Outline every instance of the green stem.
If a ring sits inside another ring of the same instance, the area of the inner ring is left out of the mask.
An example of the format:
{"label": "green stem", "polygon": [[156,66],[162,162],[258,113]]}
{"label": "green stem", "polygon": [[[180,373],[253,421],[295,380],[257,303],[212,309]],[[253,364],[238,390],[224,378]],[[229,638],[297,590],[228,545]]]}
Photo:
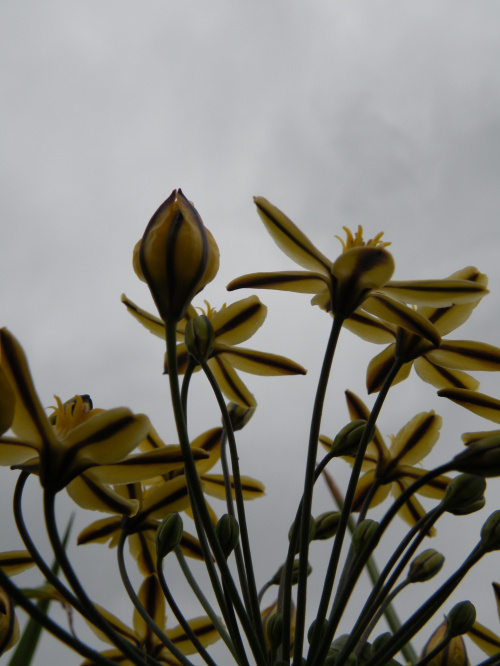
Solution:
{"label": "green stem", "polygon": [[[293,666],[298,666],[301,661],[304,639],[306,611],[310,517],[311,515],[317,452],[323,407],[334,355],[343,322],[342,317],[334,317],[331,330],[324,357],[318,384],[312,413],[303,491],[299,538],[299,570],[297,594],[297,608],[294,647]],[[290,618],[284,615],[284,623],[289,624]],[[286,589],[286,595],[291,595],[291,589]]]}

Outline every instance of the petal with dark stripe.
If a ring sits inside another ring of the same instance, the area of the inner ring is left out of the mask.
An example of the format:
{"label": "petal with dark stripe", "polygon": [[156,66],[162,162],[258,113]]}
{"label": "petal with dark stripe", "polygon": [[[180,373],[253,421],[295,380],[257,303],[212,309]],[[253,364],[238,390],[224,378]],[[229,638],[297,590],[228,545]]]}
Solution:
{"label": "petal with dark stripe", "polygon": [[158,317],[139,307],[124,294],[121,294],[121,301],[126,307],[129,313],[151,333],[156,336],[164,340],[165,338],[165,327],[163,321]]}
{"label": "petal with dark stripe", "polygon": [[25,570],[35,565],[32,557],[28,551],[24,550],[14,550],[0,553],[0,566],[5,573],[10,576],[23,572]]}
{"label": "petal with dark stripe", "polygon": [[257,296],[253,295],[223,308],[214,314],[211,320],[217,342],[232,345],[238,344],[248,339],[262,326],[267,314],[267,307],[261,302]]}
{"label": "petal with dark stripe", "polygon": [[439,345],[441,338],[439,332],[434,325],[417,311],[394,299],[389,297],[377,294],[370,297],[363,302],[363,309],[383,320],[387,321],[391,324],[402,328],[428,340],[435,345]]}
{"label": "petal with dark stripe", "polygon": [[258,351],[240,347],[230,347],[217,343],[214,351],[216,356],[223,356],[224,360],[239,370],[253,374],[267,376],[271,376],[294,375],[299,374],[304,375],[308,372],[302,366],[288,358],[275,354]]}
{"label": "petal with dark stripe", "polygon": [[81,474],[66,486],[67,491],[71,498],[80,506],[86,509],[95,510],[107,513],[131,516],[135,515],[139,507],[139,500],[127,500],[110,488],[101,484],[96,483],[89,478],[86,474]]}
{"label": "petal with dark stripe", "polygon": [[400,462],[409,465],[413,465],[420,461],[429,454],[439,438],[439,434],[442,423],[442,418],[434,413],[434,411],[423,412],[413,417],[397,434],[390,449],[391,456],[394,462]]}
{"label": "petal with dark stripe", "polygon": [[[368,394],[376,392],[380,390],[394,362],[395,358],[394,354],[395,350],[395,344],[390,345],[370,361],[367,370],[366,382]],[[392,384],[393,386],[405,380],[411,372],[412,362],[403,365]]]}
{"label": "petal with dark stripe", "polygon": [[500,401],[483,393],[462,389],[443,389],[438,391],[438,396],[448,398],[457,404],[480,416],[492,421],[496,423],[500,423]]}
{"label": "petal with dark stripe", "polygon": [[[241,475],[241,487],[244,500],[252,500],[261,497],[266,494],[263,483],[249,476]],[[222,500],[226,499],[224,479],[223,475],[203,475],[202,478],[204,485],[204,491],[208,494]],[[231,486],[234,499],[234,482],[231,477]]]}
{"label": "petal with dark stripe", "polygon": [[433,363],[429,359],[429,355],[417,358],[414,362],[415,369],[419,377],[424,381],[439,389],[448,388],[455,388],[475,390],[480,386],[480,382],[468,374],[463,372],[442,367]]}
{"label": "petal with dark stripe", "polygon": [[404,302],[419,305],[439,307],[447,307],[456,304],[475,302],[488,293],[487,289],[479,283],[468,280],[441,279],[440,280],[392,281],[383,286],[383,292]]}
{"label": "petal with dark stripe", "polygon": [[500,370],[500,348],[486,343],[467,340],[455,340],[451,341],[443,341],[439,348],[435,350],[431,350],[427,355],[431,361],[446,368],[477,371],[496,371]]}
{"label": "petal with dark stripe", "polygon": [[299,293],[316,294],[329,289],[330,282],[323,274],[305,271],[283,271],[281,272],[262,272],[247,274],[231,281],[227,286],[227,290],[231,291],[242,288],[258,288],[289,291]]}
{"label": "petal with dark stripe", "polygon": [[212,371],[221,391],[229,401],[235,402],[245,407],[251,408],[257,405],[255,398],[250,392],[229,363],[224,360],[220,355],[212,358],[207,362]]}
{"label": "petal with dark stripe", "polygon": [[[211,621],[208,617],[198,617],[188,621],[189,625],[202,644],[206,647],[220,639],[220,635]],[[196,650],[182,628],[179,626],[166,631],[167,636],[183,654],[194,654]]]}

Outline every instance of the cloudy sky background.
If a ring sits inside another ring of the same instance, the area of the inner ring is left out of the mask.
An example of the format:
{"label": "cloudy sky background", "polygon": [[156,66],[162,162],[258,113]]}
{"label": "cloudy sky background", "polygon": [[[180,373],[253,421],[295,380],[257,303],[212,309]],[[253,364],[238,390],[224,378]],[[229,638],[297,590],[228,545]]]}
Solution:
{"label": "cloudy sky background", "polygon": [[[396,259],[397,279],[443,277],[471,263],[489,275],[491,293],[457,335],[499,344],[500,275],[498,211],[500,207],[500,8],[497,2],[388,2],[352,3],[282,0],[239,3],[226,0],[184,2],[119,0],[74,2],[30,1],[4,4],[0,28],[2,57],[0,306],[1,320],[24,344],[42,403],[52,405],[54,392],[65,399],[77,393],[90,393],[97,407],[127,406],[147,413],[167,442],[176,441],[162,366],[163,346],[128,316],[120,302],[121,291],[147,309],[152,299],[131,269],[131,252],[153,212],[175,187],[182,187],[216,238],[222,254],[219,276],[202,294],[215,306],[241,297],[224,291],[229,280],[242,273],[295,267],[274,245],[255,213],[251,196],[261,194],[283,209],[329,257],[338,254],[343,224],[353,229],[362,223],[368,238],[383,230]],[[288,528],[300,491],[308,428],[308,413],[330,325],[327,315],[309,306],[307,295],[261,292],[261,299],[270,307],[267,321],[249,346],[288,355],[309,368],[306,378],[275,379],[246,377],[260,404],[255,417],[240,438],[242,470],[265,481],[268,497],[249,507],[259,581],[262,585],[282,562]],[[380,424],[383,434],[396,433],[416,412],[433,408],[448,419],[432,459],[441,463],[460,449],[460,432],[495,427],[436,397],[434,390],[413,377],[392,394]],[[344,333],[322,431],[333,436],[347,420],[342,391],[347,387],[364,397],[365,364],[379,349]],[[71,549],[96,598],[128,622],[130,614],[114,581],[114,555],[101,548]],[[487,511],[443,529],[441,541],[429,544],[449,553],[450,570],[470,550]],[[499,555],[490,556],[488,574],[479,575],[454,600],[472,597],[483,622],[499,630],[490,584],[498,575]],[[219,423],[208,390],[199,376],[193,385],[192,436]],[[3,470],[0,491],[4,504],[1,550],[20,547],[8,511],[14,474]],[[36,664],[81,662],[49,637],[43,642]],[[27,492],[27,511],[35,526],[39,491],[33,482]],[[320,486],[315,514],[331,508],[330,498]],[[486,376],[481,388],[499,398],[498,380]],[[488,510],[499,506],[500,490],[491,481]],[[311,556],[319,576],[324,554],[317,548]],[[84,513],[78,519],[78,530],[100,516]],[[61,523],[72,507],[61,495]],[[347,467],[333,471],[343,485]],[[220,665],[230,662],[222,649],[218,656]],[[319,578],[311,584],[312,595],[321,587]],[[192,602],[185,614],[200,613]]]}

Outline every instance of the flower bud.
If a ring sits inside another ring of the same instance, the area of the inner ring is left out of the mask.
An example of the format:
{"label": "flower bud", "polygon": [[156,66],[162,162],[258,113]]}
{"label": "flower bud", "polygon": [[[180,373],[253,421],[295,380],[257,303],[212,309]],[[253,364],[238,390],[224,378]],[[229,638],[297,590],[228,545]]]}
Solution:
{"label": "flower bud", "polygon": [[330,450],[338,456],[356,455],[360,443],[365,431],[366,421],[362,419],[358,419],[351,422],[341,429],[334,439]]}
{"label": "flower bud", "polygon": [[491,514],[484,524],[481,530],[481,540],[480,544],[485,552],[488,552],[496,550],[500,550],[500,509]]}
{"label": "flower bud", "polygon": [[441,569],[444,563],[445,558],[442,554],[433,549],[427,549],[418,555],[411,563],[407,578],[411,583],[420,582],[424,582],[429,580],[435,576]]}
{"label": "flower bud", "polygon": [[486,482],[483,476],[478,476],[470,474],[461,474],[451,480],[447,487],[442,503],[446,510],[454,515],[467,515],[481,509],[485,504],[484,492],[486,488]]}
{"label": "flower bud", "polygon": [[241,430],[248,422],[252,417],[255,411],[255,407],[248,408],[233,402],[230,402],[227,406],[228,411],[231,422],[232,427],[234,432]]}
{"label": "flower bud", "polygon": [[182,537],[183,529],[183,522],[179,513],[170,513],[165,517],[157,528],[155,541],[156,547],[156,551],[158,559],[162,559],[179,545]]}
{"label": "flower bud", "polygon": [[188,320],[185,327],[185,343],[188,352],[198,364],[205,362],[209,359],[214,347],[215,341],[215,334],[209,318],[205,315],[198,315]]}
{"label": "flower bud", "polygon": [[[297,559],[293,561],[292,572],[292,585],[297,584],[299,575],[299,560]],[[275,574],[271,580],[270,583],[274,585],[280,585],[281,577],[284,565],[282,565]],[[308,563],[307,574],[308,576],[312,571],[311,567]]]}
{"label": "flower bud", "polygon": [[280,613],[275,613],[266,620],[265,624],[265,628],[269,643],[270,646],[273,651],[277,649],[281,645],[283,638],[283,615]]}
{"label": "flower bud", "polygon": [[343,317],[349,317],[368,295],[370,291],[381,287],[389,281],[395,269],[394,259],[390,253],[381,247],[365,247],[354,247],[342,253],[334,262],[331,270],[333,281],[332,308],[333,314]]}
{"label": "flower bud", "polygon": [[476,611],[474,605],[469,601],[464,601],[455,605],[450,611],[446,618],[448,635],[453,637],[463,635],[472,629],[476,619]]}
{"label": "flower bud", "polygon": [[197,211],[179,189],[174,191],[155,213],[147,226],[143,237],[134,248],[134,269],[139,278],[148,284],[162,320],[172,319],[178,321],[184,316],[193,297],[207,285],[216,275],[219,265],[219,253],[218,248],[210,232],[205,228]]}
{"label": "flower bud", "polygon": [[375,638],[375,639],[371,645],[371,652],[372,656],[376,656],[377,652],[381,651],[387,642],[392,638],[392,634],[389,632],[384,632]]}
{"label": "flower bud", "polygon": [[336,534],[340,520],[341,512],[337,511],[329,511],[320,515],[314,519],[316,528],[314,536],[314,540],[326,540],[332,538]]}
{"label": "flower bud", "polygon": [[225,513],[218,521],[215,528],[215,531],[224,555],[227,559],[235,547],[238,542],[239,536],[239,526],[234,516]]}
{"label": "flower bud", "polygon": [[352,543],[354,551],[357,554],[361,552],[369,541],[379,525],[376,521],[370,519],[366,519],[359,523],[356,527],[352,537]]}
{"label": "flower bud", "polygon": [[496,434],[476,440],[467,447],[464,451],[453,458],[454,468],[458,471],[486,477],[493,477],[500,476],[500,435]]}
{"label": "flower bud", "polygon": [[3,370],[0,365],[0,435],[6,432],[12,424],[14,418],[15,396],[10,384]]}
{"label": "flower bud", "polygon": [[[316,629],[316,625],[318,624],[318,620],[314,620],[311,624],[308,630],[307,638],[310,645],[313,639]],[[326,631],[328,623],[325,619],[322,623],[321,629],[319,635],[318,640],[321,641]]]}

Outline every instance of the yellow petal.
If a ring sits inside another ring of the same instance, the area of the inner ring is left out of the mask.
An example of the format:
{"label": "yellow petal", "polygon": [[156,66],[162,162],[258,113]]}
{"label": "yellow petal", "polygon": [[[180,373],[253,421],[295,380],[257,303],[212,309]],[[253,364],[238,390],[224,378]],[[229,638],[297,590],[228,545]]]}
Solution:
{"label": "yellow petal", "polygon": [[33,458],[38,448],[37,446],[29,444],[15,438],[9,437],[2,437],[0,440],[0,465],[4,465],[8,466],[21,464]]}
{"label": "yellow petal", "polygon": [[404,302],[417,305],[440,307],[447,307],[457,304],[475,302],[488,293],[487,289],[480,284],[467,280],[442,279],[440,280],[392,281],[384,286],[383,291],[389,295]]}
{"label": "yellow petal", "polygon": [[[166,619],[165,614],[165,599],[157,578],[153,575],[146,578],[141,585],[138,593],[138,597],[148,614],[157,625],[162,629],[164,628]],[[143,642],[150,643],[153,634],[151,629],[134,607],[133,624],[137,637]],[[155,643],[159,640],[156,636],[152,639]]]}
{"label": "yellow petal", "polygon": [[156,336],[164,340],[165,338],[165,329],[163,321],[161,319],[137,306],[134,302],[127,298],[125,294],[121,294],[121,302],[124,303],[129,313],[151,333]]}
{"label": "yellow petal", "polygon": [[[361,476],[357,484],[352,507],[352,511],[356,512],[360,511],[368,494],[372,487],[375,480],[375,469],[371,469]],[[385,500],[390,491],[390,484],[386,484],[378,488],[378,489],[371,501],[370,505],[371,507],[376,506]]]}
{"label": "yellow petal", "polygon": [[416,310],[407,306],[400,302],[380,294],[374,294],[363,303],[363,309],[376,316],[394,325],[402,328],[428,340],[434,345],[439,345],[441,338],[439,332],[433,324],[432,324]]}
{"label": "yellow petal", "polygon": [[325,287],[328,291],[329,281],[323,274],[304,271],[283,271],[281,272],[261,272],[248,274],[237,278],[231,281],[227,286],[227,290],[231,291],[242,288],[259,288],[288,291],[300,293],[316,294],[325,290]]}
{"label": "yellow petal", "polygon": [[461,389],[443,389],[437,392],[440,397],[445,397],[478,415],[496,423],[500,423],[500,401],[480,392]]}
{"label": "yellow petal", "polygon": [[458,370],[451,370],[440,366],[430,362],[428,354],[416,359],[414,362],[415,369],[420,378],[438,389],[447,388],[458,388],[476,390],[479,386],[479,381],[469,375]]}
{"label": "yellow petal", "polygon": [[168,512],[177,512],[186,509],[189,505],[189,498],[187,486],[187,481],[185,476],[180,476],[166,482],[160,486],[156,486],[148,490],[143,499],[143,504],[138,516],[138,520],[153,519],[161,520]]}
{"label": "yellow petal", "polygon": [[[441,500],[444,496],[448,485],[451,479],[443,475],[435,477],[417,491],[421,495],[434,499]],[[418,467],[403,465],[397,466],[396,474],[407,483],[411,483],[428,473],[427,470]]]}
{"label": "yellow petal", "polygon": [[471,630],[467,632],[467,636],[484,652],[489,656],[497,655],[500,651],[500,636],[491,631],[483,625],[478,622],[475,622]]}
{"label": "yellow petal", "polygon": [[387,322],[383,322],[360,309],[359,309],[343,322],[343,327],[355,334],[359,337],[366,341],[378,344],[389,344],[395,341],[396,334],[396,328]]}
{"label": "yellow petal", "polygon": [[218,356],[223,355],[224,361],[242,371],[257,375],[270,376],[292,375],[299,374],[304,375],[307,371],[299,364],[285,357],[275,354],[258,351],[240,347],[231,347],[217,343],[214,350],[214,356]]}
{"label": "yellow petal", "polygon": [[[249,476],[241,475],[241,486],[244,500],[252,500],[265,495],[265,486],[259,481]],[[204,489],[206,493],[219,499],[225,500],[226,498],[224,480],[223,475],[203,475],[202,479],[204,483]],[[235,497],[234,492],[234,482],[231,477],[231,485],[233,492],[233,498]]]}
{"label": "yellow petal", "polygon": [[[411,526],[416,525],[420,519],[428,513],[413,494],[404,504],[398,512],[398,514],[405,522]],[[406,481],[400,479],[392,484],[392,491],[395,498],[398,498],[409,485]],[[427,536],[435,536],[436,532],[435,528],[431,528]]]}
{"label": "yellow petal", "polygon": [[433,362],[447,368],[477,371],[496,371],[500,370],[500,348],[486,343],[467,340],[455,340],[451,341],[443,341],[441,345],[438,349],[428,352],[427,357]]}
{"label": "yellow petal", "polygon": [[211,321],[217,342],[231,345],[238,344],[246,340],[250,337],[258,330],[265,320],[267,313],[267,307],[261,302],[257,296],[253,295],[228,306],[215,313],[211,319]]}
{"label": "yellow petal", "polygon": [[110,488],[101,484],[96,483],[84,473],[83,473],[66,486],[66,490],[70,496],[77,504],[83,508],[91,510],[95,510],[107,513],[131,516],[135,515],[139,507],[139,502],[136,500],[127,500],[114,491]]}
{"label": "yellow petal", "polygon": [[[144,577],[153,576],[156,572],[156,548],[155,539],[156,529],[146,530],[141,530],[133,534],[128,537],[130,551],[136,562],[141,573]],[[156,527],[160,524],[157,522]]]}
{"label": "yellow petal", "polygon": [[[188,621],[189,625],[199,640],[205,647],[210,645],[220,639],[220,635],[208,617],[198,617]],[[183,654],[187,655],[196,653],[196,649],[190,641],[182,628],[179,626],[166,631],[167,636]]]}
{"label": "yellow petal", "polygon": [[254,201],[257,207],[258,213],[271,236],[280,249],[303,268],[323,273],[329,277],[332,262],[319,251],[316,247],[307,237],[285,214],[263,197],[254,197]]}
{"label": "yellow petal", "polygon": [[442,423],[442,418],[433,411],[419,413],[414,417],[399,431],[394,440],[390,450],[394,462],[398,461],[407,465],[413,465],[421,460],[431,452],[439,437],[439,433]]}
{"label": "yellow petal", "polygon": [[196,464],[197,471],[200,475],[206,472],[216,464],[220,458],[220,449],[222,433],[222,428],[218,427],[206,431],[194,439],[191,443],[192,448],[202,449],[204,451],[208,454],[205,460],[200,459]]}
{"label": "yellow petal", "polygon": [[235,402],[245,407],[251,408],[256,406],[256,401],[254,397],[249,391],[232,367],[221,356],[217,356],[210,359],[208,363],[222,392],[229,401]]}
{"label": "yellow petal", "polygon": [[14,415],[11,427],[17,438],[41,451],[48,451],[52,446],[57,447],[57,441],[35,390],[24,351],[17,340],[7,329],[3,328],[0,332],[0,360],[3,371],[15,395],[15,406]]}
{"label": "yellow petal", "polygon": [[[367,370],[366,382],[368,393],[378,392],[381,388],[394,362],[395,344],[390,345],[370,361]],[[393,386],[405,380],[411,372],[412,362],[403,365],[392,384]]]}
{"label": "yellow petal", "polygon": [[83,545],[89,543],[105,543],[109,541],[109,547],[116,547],[118,543],[121,532],[121,526],[122,520],[121,515],[117,517],[107,518],[96,521],[92,523],[81,531],[77,538],[77,545]]}
{"label": "yellow petal", "polygon": [[25,550],[14,550],[11,551],[0,553],[0,566],[5,573],[10,576],[20,573],[27,569],[32,567],[35,564],[29,552]]}

